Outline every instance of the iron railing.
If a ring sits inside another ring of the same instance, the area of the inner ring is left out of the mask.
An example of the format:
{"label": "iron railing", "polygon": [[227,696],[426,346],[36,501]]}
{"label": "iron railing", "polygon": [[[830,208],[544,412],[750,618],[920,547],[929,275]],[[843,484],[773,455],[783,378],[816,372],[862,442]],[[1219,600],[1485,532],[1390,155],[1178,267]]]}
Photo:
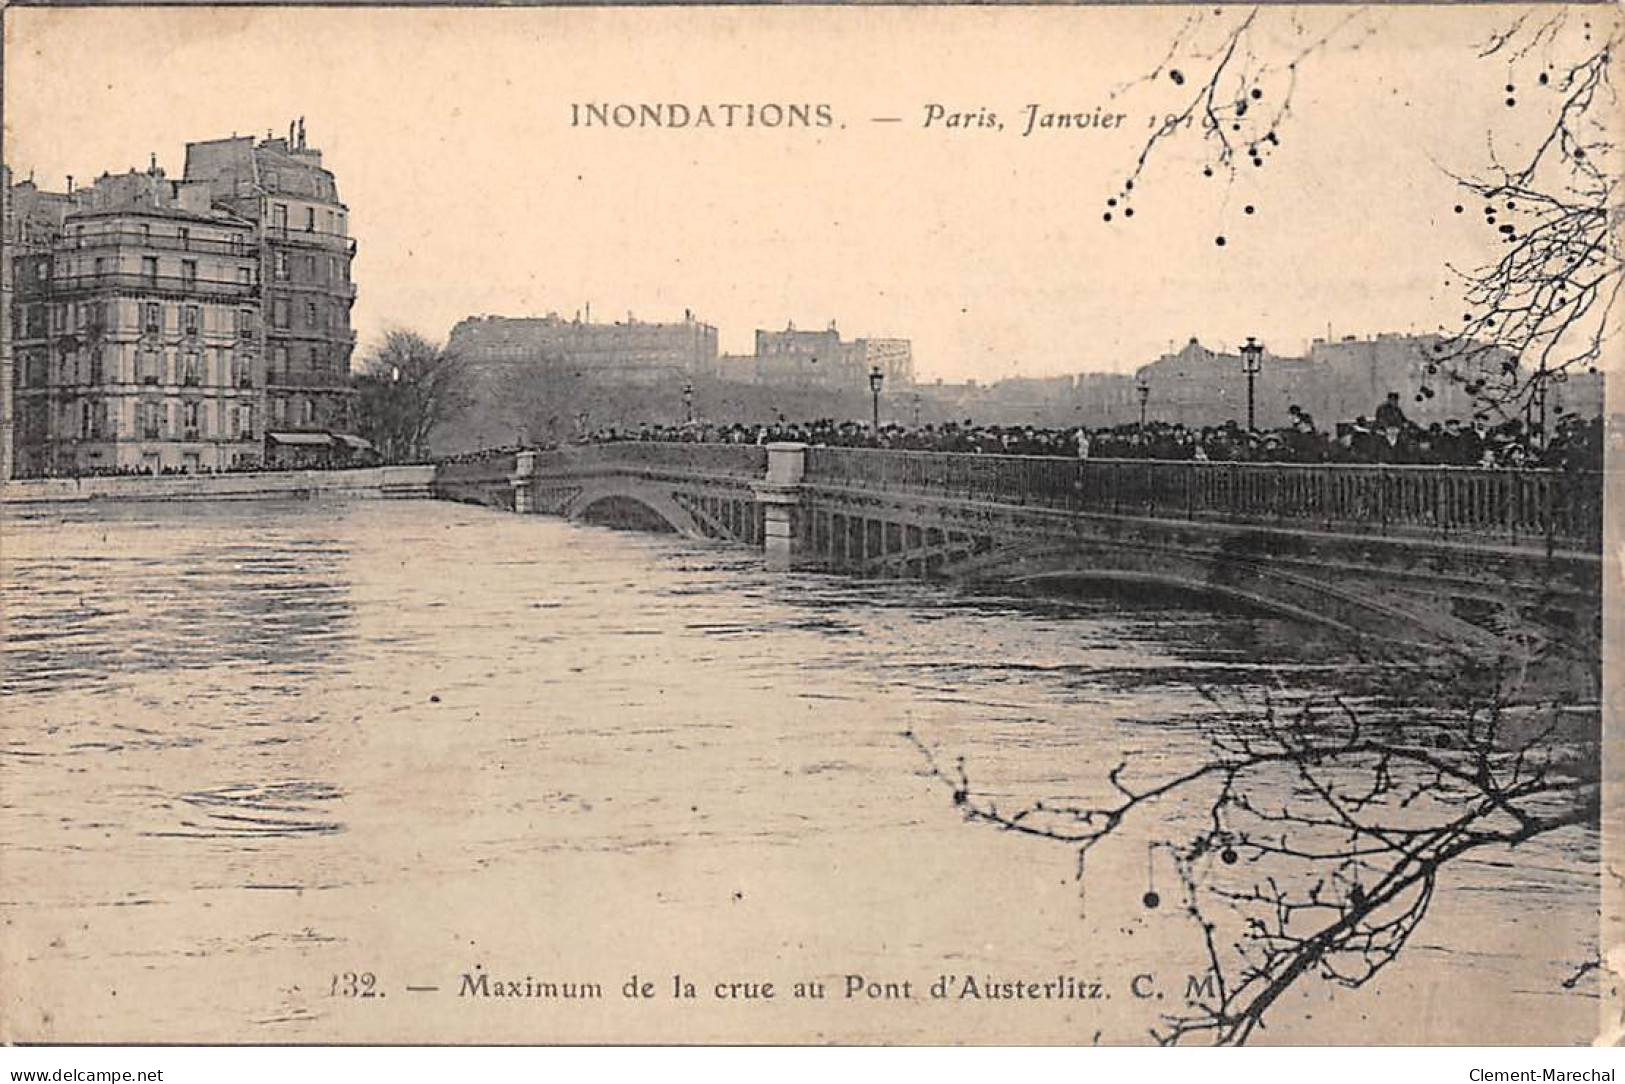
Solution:
{"label": "iron railing", "polygon": [[[1413,465],[1247,463],[1036,457],[814,447],[807,449],[804,480],[806,485],[922,495],[1083,513],[1230,522],[1309,529],[1547,545],[1567,550],[1598,551],[1602,542],[1602,472],[1537,469],[1515,470]],[[538,477],[566,477],[607,470],[763,479],[767,468],[767,448],[755,445],[628,441],[557,448],[537,454]],[[486,476],[514,470],[512,456],[493,463],[445,465],[452,475]]]}
{"label": "iron railing", "polygon": [[352,258],[356,251],[356,240],[345,235],[283,226],[270,225],[266,227],[265,236],[274,242],[306,245],[328,249],[341,249]]}
{"label": "iron railing", "polygon": [[1602,473],[1595,471],[1525,470],[1343,464],[1288,464],[1053,458],[836,448],[809,448],[804,479],[811,484],[940,495],[946,497],[1083,512],[1168,518],[1208,519],[1360,532],[1421,534],[1524,542],[1543,540],[1568,548],[1599,549],[1602,529]]}
{"label": "iron railing", "polygon": [[236,298],[253,298],[259,290],[257,283],[173,275],[151,275],[133,272],[105,272],[74,276],[59,276],[33,283],[25,290],[19,287],[19,294],[44,294],[61,295],[108,289],[114,289],[170,295]]}
{"label": "iron railing", "polygon": [[593,468],[626,467],[704,475],[717,475],[759,479],[764,477],[767,469],[767,451],[765,447],[754,445],[627,441],[592,445],[562,447],[541,453],[537,457],[537,474],[550,475],[574,473]]}
{"label": "iron railing", "polygon": [[68,236],[62,243],[63,248],[83,250],[112,247],[128,247],[252,258],[257,257],[257,243],[245,225],[241,240],[235,242],[216,238],[187,236],[183,237],[176,234],[148,234],[132,230],[107,230]]}

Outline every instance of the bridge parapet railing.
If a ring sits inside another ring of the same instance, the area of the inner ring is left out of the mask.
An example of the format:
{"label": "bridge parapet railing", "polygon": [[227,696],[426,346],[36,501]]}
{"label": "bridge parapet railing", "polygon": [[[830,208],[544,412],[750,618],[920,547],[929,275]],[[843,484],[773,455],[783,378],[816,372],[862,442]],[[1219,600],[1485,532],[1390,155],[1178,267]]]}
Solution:
{"label": "bridge parapet railing", "polygon": [[698,475],[727,476],[756,479],[764,478],[767,468],[767,449],[761,446],[714,443],[624,441],[563,447],[540,453],[537,458],[537,473],[542,476],[566,476],[592,470],[627,468]]}
{"label": "bridge parapet railing", "polygon": [[808,449],[805,482],[850,488],[905,491],[1005,504],[1159,518],[1197,518],[1361,532],[1417,534],[1520,542],[1547,541],[1566,549],[1597,550],[1601,541],[1602,475],[1595,471],[1509,470],[1407,465],[1217,463],[1182,461],[1052,458],[817,447]]}

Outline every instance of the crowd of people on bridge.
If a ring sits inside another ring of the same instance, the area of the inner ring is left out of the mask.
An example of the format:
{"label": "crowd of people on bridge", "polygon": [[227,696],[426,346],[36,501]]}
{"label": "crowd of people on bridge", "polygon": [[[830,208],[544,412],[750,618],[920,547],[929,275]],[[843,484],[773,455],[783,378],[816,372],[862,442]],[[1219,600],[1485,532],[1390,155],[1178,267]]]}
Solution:
{"label": "crowd of people on bridge", "polygon": [[1325,431],[1306,411],[1292,405],[1288,426],[1251,431],[1236,422],[1200,427],[1154,421],[1103,428],[976,425],[970,421],[908,426],[893,423],[876,427],[853,421],[778,422],[767,425],[696,423],[603,428],[590,436],[591,441],[669,441],[743,444],[793,441],[822,446],[1077,458],[1300,463],[1421,464],[1492,468],[1602,469],[1603,438],[1602,421],[1565,413],[1556,420],[1549,439],[1543,439],[1540,427],[1515,418],[1492,424],[1486,416],[1418,425],[1404,416],[1397,393],[1391,393],[1370,418],[1363,416]]}

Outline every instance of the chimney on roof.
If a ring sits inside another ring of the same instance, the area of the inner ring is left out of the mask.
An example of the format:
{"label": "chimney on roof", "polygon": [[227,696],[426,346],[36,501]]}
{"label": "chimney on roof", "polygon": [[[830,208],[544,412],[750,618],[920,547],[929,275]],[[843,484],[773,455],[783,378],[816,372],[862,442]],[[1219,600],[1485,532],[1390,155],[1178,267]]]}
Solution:
{"label": "chimney on roof", "polygon": [[[68,194],[72,194],[74,190],[74,179],[73,175],[67,175],[66,179],[67,183],[67,190]],[[32,172],[30,175],[30,179],[32,179]]]}

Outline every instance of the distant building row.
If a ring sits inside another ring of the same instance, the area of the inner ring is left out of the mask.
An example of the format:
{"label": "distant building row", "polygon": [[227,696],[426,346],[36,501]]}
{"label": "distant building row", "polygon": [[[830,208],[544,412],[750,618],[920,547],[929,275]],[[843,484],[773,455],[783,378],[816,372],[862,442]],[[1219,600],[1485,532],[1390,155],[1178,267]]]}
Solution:
{"label": "distant building row", "polygon": [[629,313],[626,322],[596,323],[579,318],[478,316],[465,319],[453,328],[447,344],[481,373],[527,371],[543,379],[585,378],[610,383],[647,386],[675,380],[717,379],[790,388],[815,388],[835,391],[867,388],[868,373],[878,366],[890,387],[913,385],[914,367],[910,340],[897,338],[863,338],[843,342],[834,323],[819,331],[797,330],[792,323],[782,331],[757,330],[754,356],[719,356],[717,329],[696,319],[690,311],[680,323],[639,322]]}
{"label": "distant building row", "polygon": [[350,409],[351,308],[357,292],[350,269],[356,248],[332,174],[321,166],[321,152],[306,145],[301,124],[285,138],[239,136],[187,144],[184,176],[172,181],[156,163],[55,193],[3,176],[6,292],[0,342],[8,475],[135,470],[223,470],[296,455],[313,433],[347,429]]}
{"label": "distant building row", "polygon": [[[1130,373],[1087,373],[1049,378],[1012,378],[991,384],[921,385],[918,403],[893,400],[893,416],[905,421],[909,409],[927,418],[972,418],[988,424],[1080,425],[1100,428],[1138,422],[1143,408],[1145,419],[1197,428],[1246,421],[1248,382],[1240,353],[1206,347],[1193,337],[1187,344]],[[1370,420],[1389,392],[1399,393],[1401,407],[1409,419],[1423,426],[1453,418],[1466,422],[1487,405],[1445,371],[1453,367],[1439,364],[1439,335],[1380,334],[1371,338],[1315,339],[1304,356],[1280,356],[1266,350],[1254,381],[1255,419],[1261,429],[1290,425],[1292,405],[1311,415],[1318,427],[1326,430],[1364,415]],[[1579,371],[1549,383],[1546,407],[1549,422],[1568,412],[1595,418],[1603,411],[1603,376]],[[1498,370],[1505,357],[1487,351],[1467,378]]]}

